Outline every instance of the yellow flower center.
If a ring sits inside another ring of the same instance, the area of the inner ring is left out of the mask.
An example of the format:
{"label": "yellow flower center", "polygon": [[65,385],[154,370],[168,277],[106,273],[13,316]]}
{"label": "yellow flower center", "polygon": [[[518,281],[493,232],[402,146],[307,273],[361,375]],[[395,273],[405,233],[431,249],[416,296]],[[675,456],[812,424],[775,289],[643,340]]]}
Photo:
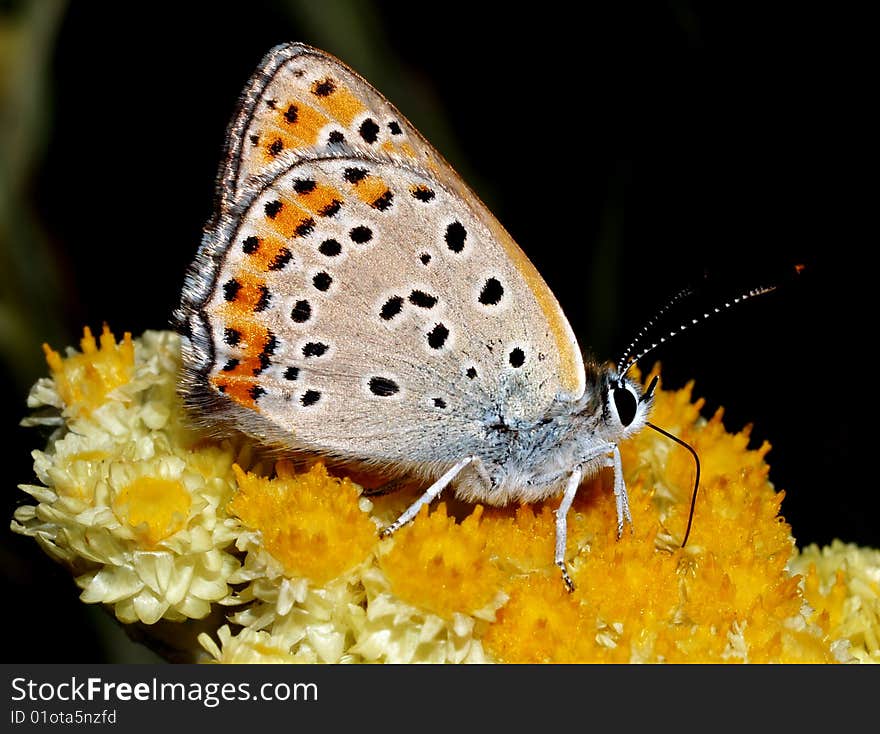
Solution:
{"label": "yellow flower center", "polygon": [[233,466],[238,484],[238,490],[229,505],[229,510],[240,518],[247,527],[261,532],[264,548],[282,564],[286,576],[307,578],[321,586],[357,566],[368,554],[378,540],[377,527],[360,508],[358,487],[348,479],[340,479],[330,476],[323,464],[316,464],[307,472],[295,475],[287,462],[278,462],[275,479],[268,479],[242,471],[237,465]]}
{"label": "yellow flower center", "polygon": [[145,476],[135,480],[122,489],[113,501],[113,508],[116,515],[133,529],[139,540],[144,546],[150,548],[182,529],[186,524],[191,504],[191,496],[180,481]]}
{"label": "yellow flower center", "polygon": [[413,522],[396,533],[393,546],[380,560],[381,566],[385,572],[397,597],[447,619],[455,612],[469,613],[487,606],[501,589],[504,575],[492,559],[488,542],[489,535],[481,517],[484,509],[480,505],[460,524],[446,514],[445,504],[441,502],[436,511],[429,515],[424,507]]}
{"label": "yellow flower center", "polygon": [[65,358],[44,343],[43,348],[47,363],[50,368],[59,394],[68,410],[75,416],[86,416],[105,402],[106,396],[114,389],[130,381],[134,370],[134,348],[130,333],[125,332],[122,343],[118,344],[108,326],[104,324],[99,347],[89,328],[85,327],[81,346],[82,352]]}
{"label": "yellow flower center", "polygon": [[581,610],[578,598],[566,591],[557,574],[534,573],[517,579],[511,588],[509,601],[498,613],[496,622],[489,627],[483,639],[484,646],[502,662],[534,663],[549,662],[582,662],[596,659],[595,622],[591,628],[586,614]]}

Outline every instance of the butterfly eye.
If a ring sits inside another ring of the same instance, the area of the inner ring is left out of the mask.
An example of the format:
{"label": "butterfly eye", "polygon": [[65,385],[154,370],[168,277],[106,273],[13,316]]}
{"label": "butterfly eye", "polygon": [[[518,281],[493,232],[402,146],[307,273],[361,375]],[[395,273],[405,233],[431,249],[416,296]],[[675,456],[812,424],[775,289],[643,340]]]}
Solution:
{"label": "butterfly eye", "polygon": [[630,425],[635,418],[637,410],[637,401],[632,391],[623,386],[615,386],[613,389],[613,398],[617,413],[622,426],[626,427]]}

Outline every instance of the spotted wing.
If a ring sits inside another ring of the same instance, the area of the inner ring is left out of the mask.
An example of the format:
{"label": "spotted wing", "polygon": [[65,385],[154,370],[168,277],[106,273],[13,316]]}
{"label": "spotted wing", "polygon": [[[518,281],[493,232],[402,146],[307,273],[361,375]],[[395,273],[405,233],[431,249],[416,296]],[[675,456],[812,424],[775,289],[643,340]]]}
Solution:
{"label": "spotted wing", "polygon": [[243,93],[237,114],[230,125],[224,165],[219,177],[218,210],[235,218],[262,185],[297,162],[326,157],[353,156],[390,162],[425,172],[458,197],[472,202],[476,214],[502,246],[536,296],[543,315],[552,328],[560,366],[559,380],[562,393],[579,396],[584,388],[584,370],[580,350],[563,313],[551,291],[515,242],[437,151],[421,135],[397,109],[357,73],[331,55],[307,45],[296,43],[277,46],[268,53]]}
{"label": "spotted wing", "polygon": [[[243,106],[231,129],[230,157],[221,179],[227,193],[188,277],[177,318],[188,338],[185,360],[189,396],[249,432],[290,447],[403,464],[438,461],[437,446],[459,457],[486,440],[486,425],[528,423],[542,417],[554,402],[580,396],[584,383],[583,364],[570,327],[547,286],[503,228],[405,119],[360,77],[332,57],[299,44],[272,50],[246,91]],[[303,128],[282,138],[287,116]]]}
{"label": "spotted wing", "polygon": [[225,161],[219,180],[219,195],[224,206],[230,207],[248,197],[260,180],[299,161],[330,156],[348,155],[379,156],[429,171],[448,167],[439,155],[388,101],[357,74],[334,57],[303,44],[279,45],[270,51],[244,91],[238,111],[228,131]]}

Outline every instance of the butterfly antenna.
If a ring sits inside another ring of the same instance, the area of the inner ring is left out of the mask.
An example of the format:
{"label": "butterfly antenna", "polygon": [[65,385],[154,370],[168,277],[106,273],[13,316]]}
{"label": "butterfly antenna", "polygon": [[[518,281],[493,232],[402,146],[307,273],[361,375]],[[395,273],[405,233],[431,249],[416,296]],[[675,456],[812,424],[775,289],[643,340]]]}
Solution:
{"label": "butterfly antenna", "polygon": [[[683,289],[665,304],[642,328],[627,348],[617,364],[618,374],[622,377],[634,365],[647,354],[678,333],[744,301],[776,290],[778,285],[756,287],[742,292],[730,300],[709,308],[702,315],[681,323],[677,329],[670,330],[666,335],[644,347],[634,354],[640,341],[672,307],[697,292],[695,288],[689,287]],[[681,546],[685,547],[691,531],[696,501],[700,483],[701,467],[699,457],[693,447],[682,439],[650,422],[646,422],[647,426],[686,449],[691,455],[695,463],[695,478],[687,524]],[[645,396],[652,395],[658,379],[656,374],[649,387],[645,392]],[[800,276],[806,266],[798,264],[793,267],[793,275]]]}
{"label": "butterfly antenna", "polygon": [[757,287],[741,293],[732,299],[710,308],[700,316],[691,318],[687,321],[682,322],[676,329],[672,329],[663,336],[645,346],[638,353],[633,354],[635,346],[642,337],[671,307],[696,292],[694,288],[683,289],[672,299],[640,330],[639,334],[618,362],[617,371],[620,376],[625,375],[629,369],[645,356],[674,336],[691,327],[748,299],[774,291],[779,286],[771,285]]}
{"label": "butterfly antenna", "polygon": [[[694,288],[688,285],[667,301],[641,328],[627,347],[621,357],[617,364],[618,372],[622,377],[625,373],[621,371],[622,366],[637,348],[640,341],[659,320],[666,313],[676,304],[683,300],[694,293]],[[627,365],[628,370],[631,365]]]}
{"label": "butterfly antenna", "polygon": [[657,432],[688,450],[694,459],[696,471],[695,472],[695,478],[687,524],[683,539],[680,547],[684,548],[687,542],[691,530],[697,495],[699,486],[701,471],[701,466],[699,458],[694,448],[682,439],[650,422],[646,422],[646,425]]}

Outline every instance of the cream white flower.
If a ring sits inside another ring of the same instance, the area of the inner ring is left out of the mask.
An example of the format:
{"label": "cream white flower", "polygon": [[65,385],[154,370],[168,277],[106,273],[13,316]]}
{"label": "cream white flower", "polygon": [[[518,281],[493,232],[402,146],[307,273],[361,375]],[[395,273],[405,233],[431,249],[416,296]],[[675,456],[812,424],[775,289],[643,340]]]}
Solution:
{"label": "cream white flower", "polygon": [[[223,510],[235,487],[232,465],[235,456],[232,444],[211,444],[183,423],[176,393],[179,339],[169,332],[148,332],[134,344],[128,336],[118,346],[106,328],[99,348],[87,331],[81,355],[71,351],[66,360],[47,349],[53,380],[40,379],[29,396],[30,407],[60,409],[59,426],[45,451],[34,452],[34,470],[42,486],[22,485],[38,504],[18,507],[12,527],[17,532],[35,537],[50,555],[72,567],[84,602],[110,605],[120,621],[151,624],[161,619],[203,618],[211,611],[211,604],[230,596],[229,578],[241,565],[229,550],[234,542],[233,524]],[[52,422],[51,415],[42,415],[41,422]]]}
{"label": "cream white flower", "polygon": [[801,550],[789,563],[793,571],[804,575],[804,586],[807,599],[814,610],[814,618],[824,627],[831,637],[848,643],[847,647],[836,650],[838,657],[844,660],[880,664],[880,550],[864,548],[835,539],[830,545],[820,548],[815,543]]}

